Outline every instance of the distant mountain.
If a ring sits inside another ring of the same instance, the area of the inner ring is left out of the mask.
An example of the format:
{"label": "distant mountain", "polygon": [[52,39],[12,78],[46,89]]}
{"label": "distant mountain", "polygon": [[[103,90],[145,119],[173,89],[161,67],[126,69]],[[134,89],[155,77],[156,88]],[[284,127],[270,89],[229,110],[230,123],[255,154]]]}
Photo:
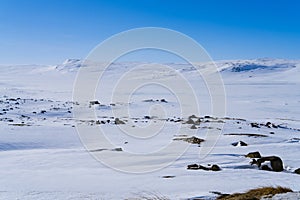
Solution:
{"label": "distant mountain", "polygon": [[[240,60],[232,60],[216,61],[214,62],[220,72],[225,73],[234,73],[232,74],[239,73],[260,73],[277,72],[286,71],[290,70],[294,68],[300,68],[300,60],[294,60],[276,59],[264,58],[262,59]],[[77,70],[84,65],[89,65],[86,61],[78,59],[67,59],[61,64],[55,66],[55,70],[66,72],[73,72]],[[116,68],[120,69],[120,67],[124,68],[128,68],[139,65],[143,64],[147,64],[147,62],[124,62],[120,63],[113,63],[108,69]],[[173,68],[182,72],[194,71],[195,70],[190,64],[175,63],[164,64],[173,67]],[[196,65],[202,68],[209,67],[214,63],[197,63]]]}
{"label": "distant mountain", "polygon": [[294,68],[300,63],[300,61],[291,60],[275,59],[254,59],[252,60],[244,60],[224,61],[216,62],[219,67],[220,67],[220,71],[241,72],[246,72],[263,71],[267,72],[268,71],[284,71],[289,69]]}

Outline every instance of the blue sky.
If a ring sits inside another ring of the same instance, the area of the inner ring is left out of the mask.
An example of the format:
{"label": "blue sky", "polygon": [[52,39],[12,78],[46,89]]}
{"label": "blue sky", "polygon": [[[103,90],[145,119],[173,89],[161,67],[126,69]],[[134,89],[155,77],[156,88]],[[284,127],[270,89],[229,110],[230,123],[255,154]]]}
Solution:
{"label": "blue sky", "polygon": [[267,0],[257,0],[247,1],[237,0],[217,1],[165,0],[109,0],[105,1],[81,0],[0,0],[0,64],[55,64],[63,62],[66,58],[83,58],[100,42],[112,35],[129,29],[149,26],[169,28],[179,31],[193,38],[202,45],[215,60],[226,59],[242,59],[268,57],[273,58],[300,59],[300,1],[279,0],[275,1]]}

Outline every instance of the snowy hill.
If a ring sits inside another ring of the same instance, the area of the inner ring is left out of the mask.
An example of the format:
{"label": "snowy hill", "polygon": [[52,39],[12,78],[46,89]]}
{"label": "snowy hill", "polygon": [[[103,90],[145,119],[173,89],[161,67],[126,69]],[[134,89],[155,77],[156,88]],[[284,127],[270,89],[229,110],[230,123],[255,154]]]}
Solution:
{"label": "snowy hill", "polygon": [[79,67],[80,69],[81,63],[82,61],[79,59],[66,59],[63,63],[55,66],[55,70],[56,69],[60,71],[73,71],[78,70]]}
{"label": "snowy hill", "polygon": [[299,64],[299,61],[286,60],[276,59],[257,59],[255,60],[240,60],[228,62],[229,61],[219,62],[217,63],[222,67],[222,71],[241,72],[252,72],[257,70],[260,71],[267,71],[271,72],[278,71],[283,71],[291,69],[296,67],[297,64]]}
{"label": "snowy hill", "polygon": [[[99,80],[94,97],[87,102],[76,102],[73,98],[76,76],[83,63],[80,59],[68,59],[62,64],[54,66],[0,66],[0,152],[1,156],[0,177],[0,199],[126,199],[158,196],[173,199],[186,199],[191,198],[214,199],[217,195],[211,191],[223,193],[242,192],[246,190],[263,186],[279,186],[288,187],[295,191],[300,191],[300,176],[294,172],[300,165],[299,153],[300,147],[300,115],[299,111],[300,95],[300,61],[292,60],[266,59],[223,61],[216,61],[224,85],[226,98],[226,116],[213,116],[210,95],[212,91],[208,91],[207,84],[194,67],[188,64],[164,64],[169,67],[149,67],[149,63],[128,62],[124,63],[114,63]],[[101,141],[96,140],[94,148],[89,152],[85,150],[76,129],[82,126],[97,130],[101,128],[112,145],[108,145]],[[252,158],[245,157],[248,153],[257,151],[263,156],[277,156],[283,161],[283,170],[279,172],[262,170],[256,165],[251,165]],[[121,169],[136,169],[137,171],[158,166],[185,145],[189,146],[184,153],[164,168],[145,173],[126,173],[98,161],[91,156],[98,155],[103,156]],[[188,82],[198,100],[199,112],[191,107],[192,93],[183,86]],[[148,158],[140,162],[129,159],[134,156],[125,157],[129,154],[147,154]],[[76,108],[88,112],[92,112],[93,116],[74,117]],[[208,69],[213,63],[196,63],[201,70]],[[148,154],[159,151],[171,143],[175,145],[164,153]],[[203,157],[204,148],[209,144],[213,144],[210,152]],[[299,193],[291,193],[289,197],[299,197]],[[287,198],[281,194],[272,199]],[[207,133],[218,133],[217,137],[213,137]],[[91,76],[86,76],[88,85]],[[221,170],[217,170],[213,165],[217,165]],[[189,114],[181,111],[187,109]],[[142,83],[153,83],[148,86]],[[93,75],[96,70],[87,75]],[[126,89],[133,88],[133,92]]]}

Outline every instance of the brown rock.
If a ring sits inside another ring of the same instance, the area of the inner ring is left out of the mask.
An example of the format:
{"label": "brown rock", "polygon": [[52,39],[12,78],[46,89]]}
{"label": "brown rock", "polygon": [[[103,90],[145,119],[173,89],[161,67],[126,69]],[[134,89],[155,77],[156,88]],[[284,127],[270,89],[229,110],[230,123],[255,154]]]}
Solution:
{"label": "brown rock", "polygon": [[194,123],[190,128],[193,129],[197,129],[197,128]]}
{"label": "brown rock", "polygon": [[258,151],[256,152],[251,152],[246,155],[245,156],[245,157],[252,158],[261,158],[261,156],[259,152]]}
{"label": "brown rock", "polygon": [[213,166],[212,164],[212,168],[211,166],[210,170],[215,171],[220,171],[221,169],[219,166],[214,164]]}
{"label": "brown rock", "polygon": [[195,124],[195,123],[192,119],[187,119],[189,120],[184,123],[188,124]]}
{"label": "brown rock", "polygon": [[125,124],[126,123],[118,118],[115,119],[115,124],[117,125],[121,124]]}
{"label": "brown rock", "polygon": [[199,169],[199,165],[197,164],[190,164],[192,165],[188,165],[187,168],[188,169],[194,170],[198,170]]}

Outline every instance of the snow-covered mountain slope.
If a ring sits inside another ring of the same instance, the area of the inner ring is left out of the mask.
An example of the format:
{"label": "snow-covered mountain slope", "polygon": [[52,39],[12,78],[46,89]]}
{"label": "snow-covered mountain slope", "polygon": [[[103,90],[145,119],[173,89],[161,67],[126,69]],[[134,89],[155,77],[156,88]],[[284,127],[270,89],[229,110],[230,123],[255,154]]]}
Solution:
{"label": "snow-covered mountain slope", "polygon": [[[300,114],[299,110],[300,96],[300,61],[269,59],[222,61],[216,63],[225,86],[226,104],[226,116],[212,116],[210,93],[207,89],[207,84],[191,64],[165,64],[166,67],[155,68],[147,67],[146,63],[115,63],[104,72],[104,76],[100,79],[93,98],[84,103],[74,101],[73,96],[74,83],[83,61],[76,59],[70,59],[60,65],[54,66],[38,66],[32,65],[0,67],[0,154],[1,158],[0,173],[0,199],[126,199],[158,196],[173,199],[184,199],[196,197],[212,199],[217,196],[210,191],[225,193],[239,192],[262,186],[278,186],[289,187],[295,191],[300,191],[300,176],[293,172],[300,167],[300,161],[298,153],[300,149]],[[90,153],[108,156],[121,167],[130,169],[136,167],[140,170],[149,167],[157,166],[188,141],[192,143],[184,153],[165,168],[152,172],[136,174],[122,172],[109,167],[93,158]],[[86,151],[75,128],[81,125],[97,129],[101,128],[112,145],[107,147],[102,141],[97,141],[93,152]],[[259,170],[257,166],[249,164],[252,160],[244,155],[258,150],[262,156],[277,156],[282,159],[285,169],[281,172]],[[125,153],[145,154],[162,149],[171,143],[176,146],[165,154],[150,155],[144,162],[134,162],[126,157]],[[188,82],[197,98],[200,112],[191,109],[191,92],[184,88],[184,80]],[[209,168],[214,164],[220,167],[222,171],[200,170],[187,170],[187,165],[196,164]],[[95,116],[74,117],[74,109],[78,107],[90,111],[95,111]],[[217,142],[205,157],[201,153],[206,144],[213,144]],[[212,67],[212,63],[196,63],[200,70]],[[215,138],[207,134],[209,130],[220,132],[220,136]],[[123,90],[127,84],[136,86],[134,92]],[[168,88],[155,84],[158,80],[170,84]],[[141,128],[146,128],[150,127],[145,138]],[[182,113],[183,109],[191,110],[189,114]],[[145,82],[154,84],[147,86],[141,85]],[[179,102],[177,97],[185,97],[183,101]],[[156,126],[162,126],[161,130],[157,132]],[[117,98],[110,98],[113,93]],[[289,194],[295,197],[299,194]]]}
{"label": "snow-covered mountain slope", "polygon": [[56,66],[55,67],[56,70],[63,71],[77,71],[81,66],[82,61],[79,59],[68,59],[63,62],[63,63]]}

